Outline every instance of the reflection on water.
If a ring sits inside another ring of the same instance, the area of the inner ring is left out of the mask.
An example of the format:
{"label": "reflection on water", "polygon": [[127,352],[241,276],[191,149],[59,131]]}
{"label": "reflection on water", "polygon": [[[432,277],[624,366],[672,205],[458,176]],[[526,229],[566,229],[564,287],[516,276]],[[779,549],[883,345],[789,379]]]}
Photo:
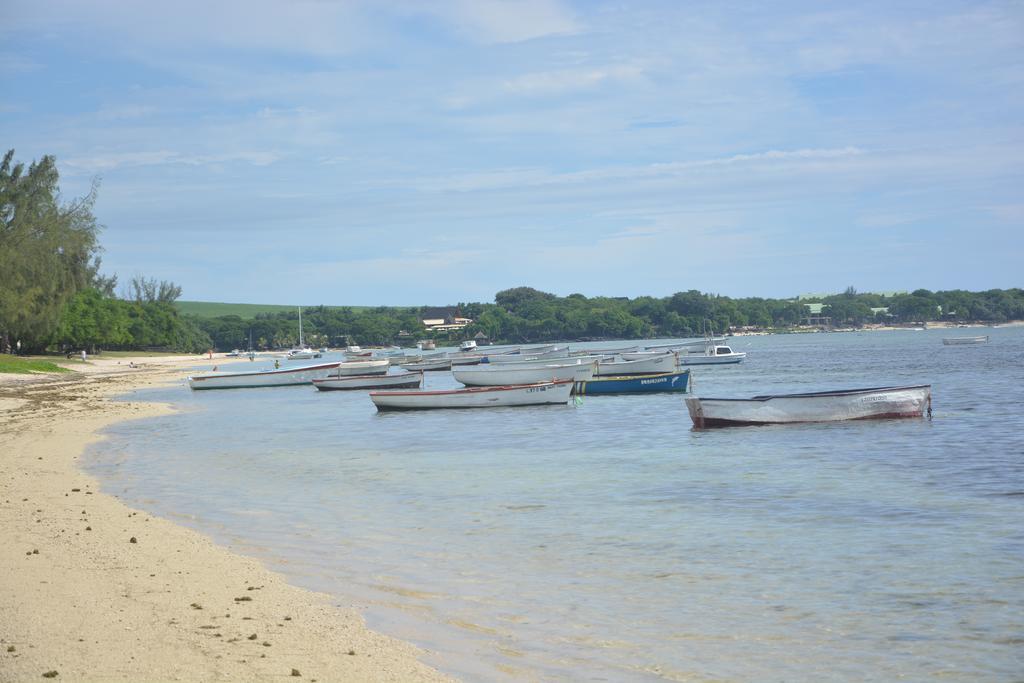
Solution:
{"label": "reflection on water", "polygon": [[[130,503],[185,522],[242,551],[258,554],[297,583],[365,605],[370,625],[428,647],[431,663],[468,679],[751,680],[947,679],[1004,681],[1020,675],[1024,622],[1024,441],[1020,411],[1024,396],[1024,329],[999,328],[986,346],[942,347],[940,331],[734,338],[734,349],[750,353],[742,365],[693,369],[696,394],[728,396],[897,384],[933,384],[934,419],[692,431],[681,396],[587,396],[580,406],[377,414],[364,392],[321,393],[306,387],[190,393],[184,386],[146,394],[184,406],[182,414],[116,427],[112,440],[92,450],[91,470]],[[456,386],[449,373],[427,373],[428,387]]]}

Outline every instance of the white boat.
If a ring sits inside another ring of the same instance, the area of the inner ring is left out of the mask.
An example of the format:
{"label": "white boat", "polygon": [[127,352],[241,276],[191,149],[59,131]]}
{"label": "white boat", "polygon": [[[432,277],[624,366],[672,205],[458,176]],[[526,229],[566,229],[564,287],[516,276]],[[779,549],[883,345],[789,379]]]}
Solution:
{"label": "white boat", "polygon": [[239,357],[243,354],[242,353],[239,349],[233,349],[232,351],[225,354],[225,357]]}
{"label": "white boat", "polygon": [[554,364],[535,367],[511,367],[507,365],[492,366],[482,365],[452,369],[453,377],[458,381],[468,386],[503,386],[561,380],[586,381],[591,379],[596,372],[597,362],[588,363]]}
{"label": "white boat", "polygon": [[213,372],[200,375],[189,376],[187,380],[191,389],[195,390],[264,387],[284,386],[310,383],[313,379],[326,378],[336,371],[341,362],[334,362],[280,369],[237,372]]}
{"label": "white boat", "polygon": [[398,355],[389,356],[388,360],[391,365],[399,365],[409,363],[419,362],[423,360],[422,355],[409,355],[402,354]]}
{"label": "white boat", "polygon": [[571,351],[569,354],[570,357],[583,356],[596,356],[603,355],[605,356],[618,355],[640,351],[638,346],[632,346],[630,347],[624,347],[609,349],[583,349]]}
{"label": "white boat", "polygon": [[519,353],[513,354],[508,354],[488,355],[489,363],[512,363],[537,360],[567,358],[569,357],[569,351],[568,346],[558,347],[552,347],[545,350],[528,352],[524,350]]}
{"label": "white boat", "polygon": [[931,415],[931,385],[903,386],[777,395],[756,396],[750,399],[710,398],[691,397],[686,399],[686,404],[695,428],[749,425],[911,417],[921,417],[926,410]]}
{"label": "white boat", "polygon": [[357,375],[338,377],[331,377],[323,379],[314,379],[313,384],[317,389],[322,391],[335,390],[379,389],[392,389],[418,388],[422,385],[423,377],[423,372],[407,372],[393,375]]}
{"label": "white boat", "polygon": [[479,354],[464,354],[455,353],[448,356],[451,361],[452,366],[473,365],[481,363],[487,357]]}
{"label": "white boat", "polygon": [[539,367],[548,367],[554,365],[588,364],[590,363],[608,360],[613,360],[615,356],[578,356],[580,357],[550,358],[530,359],[515,361],[507,361],[499,363],[494,363],[489,360],[484,365],[490,366],[495,369],[500,368],[505,369]]}
{"label": "white boat", "polygon": [[296,348],[289,350],[285,356],[285,360],[307,360],[321,357],[320,353],[308,347],[302,347],[300,348]]}
{"label": "white boat", "polygon": [[321,357],[320,352],[312,349],[304,344],[303,337],[301,308],[300,306],[298,317],[299,335],[298,346],[288,351],[284,358],[287,360],[307,360]]}
{"label": "white boat", "polygon": [[731,347],[723,345],[708,345],[705,349],[703,353],[680,353],[676,354],[680,365],[702,365],[740,363],[746,356],[746,352],[736,352],[732,351]]}
{"label": "white boat", "polygon": [[712,337],[703,339],[661,344],[648,345],[643,348],[648,351],[668,351],[690,349],[697,349],[705,347],[708,343],[715,344],[725,343],[725,337]]}
{"label": "white boat", "polygon": [[599,376],[613,376],[675,372],[679,366],[677,354],[671,353],[645,359],[617,361],[600,361],[595,374]]}
{"label": "white boat", "polygon": [[459,352],[474,352],[477,348],[477,344],[475,340],[466,340],[461,343],[459,347]]}
{"label": "white boat", "polygon": [[363,360],[345,361],[338,364],[337,372],[333,376],[374,375],[378,375],[387,374],[391,363],[386,359],[374,360]]}
{"label": "white boat", "polygon": [[416,345],[418,349],[423,350],[436,350],[436,343],[432,340],[426,339],[418,341]]}
{"label": "white boat", "polygon": [[987,343],[989,340],[989,335],[984,335],[982,336],[959,337],[945,338],[942,340],[944,345],[970,345]]}
{"label": "white boat", "polygon": [[451,359],[445,358],[425,358],[417,362],[405,363],[400,363],[401,368],[411,371],[423,370],[421,371],[437,371],[448,370],[452,368]]}
{"label": "white boat", "polygon": [[371,391],[369,396],[379,411],[397,410],[472,408],[501,407],[544,405],[567,405],[572,394],[574,383],[571,379],[512,386],[492,386],[440,391]]}
{"label": "white boat", "polygon": [[624,360],[638,360],[662,357],[673,355],[680,352],[668,349],[663,349],[659,350],[626,352],[620,354],[620,357]]}

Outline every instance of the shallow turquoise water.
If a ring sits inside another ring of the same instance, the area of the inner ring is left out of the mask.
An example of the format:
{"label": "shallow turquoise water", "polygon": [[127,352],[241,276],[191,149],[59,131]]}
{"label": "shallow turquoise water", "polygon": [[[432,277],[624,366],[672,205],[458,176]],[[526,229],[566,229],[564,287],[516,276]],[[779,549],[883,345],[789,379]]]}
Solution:
{"label": "shallow turquoise water", "polygon": [[[998,328],[985,346],[942,347],[940,330],[735,338],[732,345],[750,355],[740,366],[694,369],[695,392],[706,396],[923,383],[933,384],[934,419],[692,431],[681,396],[590,396],[578,406],[377,414],[364,392],[319,392],[307,387],[191,393],[185,385],[141,394],[185,409],[178,415],[117,426],[110,441],[92,450],[88,465],[108,490],[135,505],[202,530],[238,550],[257,555],[298,583],[364,606],[369,625],[429,648],[429,663],[470,680],[906,680],[1003,681],[1019,679],[1024,670],[1024,328]],[[428,373],[428,387],[456,386],[449,373]]]}

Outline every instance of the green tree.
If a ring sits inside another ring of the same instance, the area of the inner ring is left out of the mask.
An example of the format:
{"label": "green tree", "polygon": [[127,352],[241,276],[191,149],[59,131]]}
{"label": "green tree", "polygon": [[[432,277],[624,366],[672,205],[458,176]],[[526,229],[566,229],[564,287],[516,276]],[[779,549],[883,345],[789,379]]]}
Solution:
{"label": "green tree", "polygon": [[0,346],[9,346],[14,340],[21,340],[23,350],[42,351],[56,330],[65,305],[77,293],[97,280],[99,263],[98,226],[92,212],[96,194],[96,184],[85,197],[66,203],[62,202],[59,193],[59,177],[54,156],[45,156],[25,169],[24,164],[14,162],[14,150],[9,150],[0,163]]}

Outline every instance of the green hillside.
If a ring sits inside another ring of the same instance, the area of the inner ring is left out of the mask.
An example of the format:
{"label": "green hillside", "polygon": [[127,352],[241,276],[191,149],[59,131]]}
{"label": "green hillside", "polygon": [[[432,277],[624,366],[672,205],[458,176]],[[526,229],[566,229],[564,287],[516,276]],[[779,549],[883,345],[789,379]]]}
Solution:
{"label": "green hillside", "polygon": [[[223,316],[235,315],[245,319],[251,319],[261,313],[297,312],[298,306],[292,305],[252,304],[213,302],[188,301],[176,301],[175,305],[182,315],[192,315],[202,318],[215,318]],[[368,307],[362,306],[347,306],[353,310],[361,310]],[[342,308],[338,306],[326,306],[326,308]]]}
{"label": "green hillside", "polygon": [[261,313],[273,313],[293,311],[297,310],[296,306],[264,304],[250,304],[215,302],[187,301],[176,301],[175,305],[182,314],[193,315],[204,318],[213,318],[222,316],[235,315],[247,319],[252,318]]}

